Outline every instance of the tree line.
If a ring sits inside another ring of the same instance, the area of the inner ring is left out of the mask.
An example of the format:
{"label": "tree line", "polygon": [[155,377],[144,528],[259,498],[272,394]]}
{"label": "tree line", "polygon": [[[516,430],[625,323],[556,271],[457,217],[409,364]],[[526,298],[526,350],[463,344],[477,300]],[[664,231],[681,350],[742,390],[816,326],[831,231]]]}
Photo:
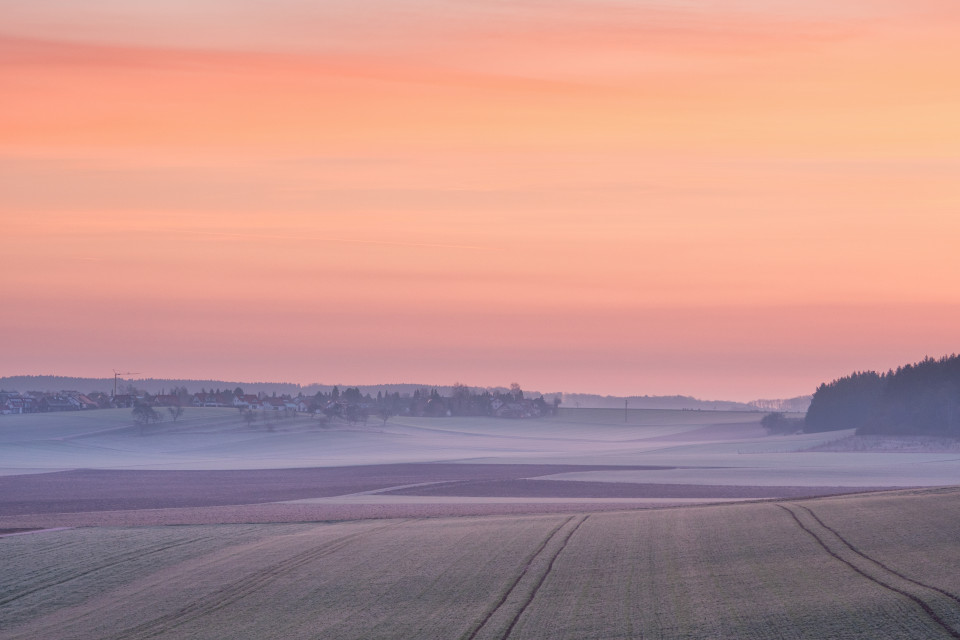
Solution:
{"label": "tree line", "polygon": [[855,428],[858,435],[930,435],[960,437],[960,356],[955,354],[937,359],[928,357],[917,363],[905,365],[881,374],[874,371],[857,372],[819,386],[814,394],[805,419],[804,431],[815,432]]}

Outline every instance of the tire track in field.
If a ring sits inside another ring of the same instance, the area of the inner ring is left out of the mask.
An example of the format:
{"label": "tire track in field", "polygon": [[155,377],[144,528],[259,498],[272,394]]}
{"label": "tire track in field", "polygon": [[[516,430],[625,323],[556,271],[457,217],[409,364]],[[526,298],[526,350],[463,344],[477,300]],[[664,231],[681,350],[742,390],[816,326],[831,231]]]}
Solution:
{"label": "tire track in field", "polygon": [[[960,633],[941,616],[924,596],[930,597],[929,591],[948,596],[954,600],[958,598],[941,590],[905,577],[857,550],[833,530],[822,523],[811,510],[795,504],[796,509],[801,509],[809,515],[816,524],[810,527],[802,521],[795,510],[781,504],[776,505],[788,513],[800,528],[808,534],[831,556],[847,566],[863,577],[879,586],[902,596],[914,602],[937,624],[953,638],[960,640]],[[841,556],[843,552],[856,554],[860,562],[867,561],[877,566],[872,571],[880,575],[872,575],[870,571],[856,562]],[[824,535],[824,531],[833,534],[846,549],[838,551],[827,542],[829,535]],[[913,591],[919,591],[919,594],[910,592],[911,587],[896,586],[897,579],[910,584]],[[819,535],[814,529],[820,527],[821,531]]]}
{"label": "tire track in field", "polygon": [[566,535],[557,551],[550,560],[546,571],[542,574],[540,578],[524,603],[512,620],[506,631],[502,637],[505,640],[510,636],[517,622],[535,598],[539,590],[552,570],[556,560],[565,548],[570,539],[583,523],[587,520],[589,516],[584,516]]}
{"label": "tire track in field", "polygon": [[254,593],[285,574],[335,552],[350,544],[359,538],[390,528],[402,525],[405,521],[391,523],[383,526],[342,536],[325,542],[305,551],[299,553],[259,571],[254,572],[208,595],[195,600],[173,612],[158,617],[110,636],[108,640],[126,640],[136,638],[151,638],[220,610]]}
{"label": "tire track in field", "polygon": [[173,548],[197,543],[212,539],[212,537],[208,536],[166,545],[146,550],[138,549],[107,557],[99,564],[91,568],[75,571],[64,576],[54,576],[54,581],[43,583],[35,587],[0,600],[0,607],[22,598],[46,589],[55,587],[100,571],[137,559],[163,552]]}
{"label": "tire track in field", "polygon": [[504,604],[516,587],[519,582],[527,573],[534,561],[561,529],[573,520],[574,516],[570,516],[554,528],[550,532],[527,559],[522,570],[517,575],[494,606],[490,609],[481,621],[475,627],[463,640],[474,640],[478,634],[488,622],[491,618]]}
{"label": "tire track in field", "polygon": [[[462,636],[462,640],[474,640],[487,625],[490,621],[505,605],[512,594],[517,591],[522,580],[529,574],[532,567],[551,542],[562,534],[560,532],[574,520],[577,516],[570,516],[554,528],[527,559],[523,568],[510,584],[495,604],[472,630],[468,635]],[[571,537],[589,516],[583,516],[563,537],[562,541],[556,550],[552,553],[545,570],[537,579],[528,595],[512,618],[505,632],[499,636],[501,640],[505,640],[510,634],[521,616],[530,604],[550,573],[557,558],[563,550]]]}
{"label": "tire track in field", "polygon": [[880,561],[873,558],[860,550],[841,535],[838,531],[826,524],[808,507],[801,505],[795,505],[807,512],[820,526],[829,531],[834,535],[853,552],[870,562],[908,582],[923,588],[935,591],[960,604],[960,597],[950,592],[943,589],[914,579],[892,568]]}

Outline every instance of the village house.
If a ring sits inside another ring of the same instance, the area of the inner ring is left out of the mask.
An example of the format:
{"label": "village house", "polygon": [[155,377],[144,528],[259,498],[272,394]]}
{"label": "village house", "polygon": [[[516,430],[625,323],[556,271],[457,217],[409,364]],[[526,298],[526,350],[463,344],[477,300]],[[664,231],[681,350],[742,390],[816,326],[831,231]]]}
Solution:
{"label": "village house", "polygon": [[285,409],[285,403],[282,399],[276,398],[264,398],[261,403],[262,409],[266,411],[279,411]]}
{"label": "village house", "polygon": [[99,403],[95,400],[84,394],[80,394],[76,396],[76,400],[80,403],[82,410],[95,409],[101,408],[100,407]]}
{"label": "village house", "polygon": [[234,407],[242,409],[259,410],[261,406],[260,401],[257,395],[249,394],[245,394],[240,396],[234,396],[233,403]]}
{"label": "village house", "polygon": [[0,391],[0,413],[5,414],[13,414],[32,413],[38,411],[36,399],[28,395],[23,395],[15,391],[10,392],[6,391]]}
{"label": "village house", "polygon": [[194,393],[191,404],[196,407],[221,407],[234,406],[229,394],[224,393],[218,394],[211,392]]}
{"label": "village house", "polygon": [[42,412],[67,411],[72,411],[80,409],[79,405],[73,402],[68,398],[57,395],[50,396],[46,395],[41,398],[38,409]]}

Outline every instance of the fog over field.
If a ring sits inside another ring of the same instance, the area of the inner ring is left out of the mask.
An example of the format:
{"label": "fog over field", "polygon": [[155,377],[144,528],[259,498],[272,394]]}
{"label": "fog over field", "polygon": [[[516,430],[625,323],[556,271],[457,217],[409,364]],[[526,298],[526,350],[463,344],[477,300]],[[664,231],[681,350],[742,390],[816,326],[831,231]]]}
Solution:
{"label": "fog over field", "polygon": [[268,469],[406,463],[543,464],[670,467],[656,470],[599,470],[551,475],[551,479],[678,484],[886,487],[939,486],[954,483],[960,476],[960,455],[954,452],[918,453],[807,451],[850,435],[852,431],[770,436],[759,425],[759,413],[637,410],[625,411],[561,409],[558,416],[532,420],[508,420],[470,417],[432,418],[391,417],[387,422],[372,418],[364,425],[336,421],[323,427],[311,417],[279,418],[247,425],[233,409],[191,408],[180,421],[141,426],[134,424],[128,409],[103,410],[69,414],[41,414],[0,417],[0,474],[17,474],[76,469],[205,470]]}
{"label": "fog over field", "polygon": [[589,638],[954,638],[960,636],[960,586],[952,569],[960,559],[960,504],[955,486],[960,475],[960,455],[950,451],[875,452],[846,451],[852,430],[815,434],[768,435],[756,412],[561,409],[556,416],[525,420],[463,417],[321,422],[310,416],[262,418],[249,424],[236,409],[189,408],[180,420],[139,425],[127,409],[0,416],[0,552],[6,560],[0,580],[0,639],[55,638],[423,638],[569,640]]}
{"label": "fog over field", "polygon": [[280,0],[0,0],[0,640],[960,640],[960,178],[960,0]]}

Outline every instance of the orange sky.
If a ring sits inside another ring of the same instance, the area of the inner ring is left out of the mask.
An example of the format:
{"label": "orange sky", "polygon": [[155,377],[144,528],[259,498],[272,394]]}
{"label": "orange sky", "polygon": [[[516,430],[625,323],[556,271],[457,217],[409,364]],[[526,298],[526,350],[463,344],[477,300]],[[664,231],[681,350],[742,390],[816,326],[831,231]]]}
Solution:
{"label": "orange sky", "polygon": [[224,0],[0,2],[0,279],[0,373],[108,376],[113,368],[166,377],[342,383],[522,384],[525,388],[627,394],[681,394],[744,400],[811,393],[818,383],[858,369],[887,367],[956,351],[960,306],[960,39],[956,38],[960,4],[940,0],[667,2],[608,0],[542,2],[337,0],[233,3]]}

